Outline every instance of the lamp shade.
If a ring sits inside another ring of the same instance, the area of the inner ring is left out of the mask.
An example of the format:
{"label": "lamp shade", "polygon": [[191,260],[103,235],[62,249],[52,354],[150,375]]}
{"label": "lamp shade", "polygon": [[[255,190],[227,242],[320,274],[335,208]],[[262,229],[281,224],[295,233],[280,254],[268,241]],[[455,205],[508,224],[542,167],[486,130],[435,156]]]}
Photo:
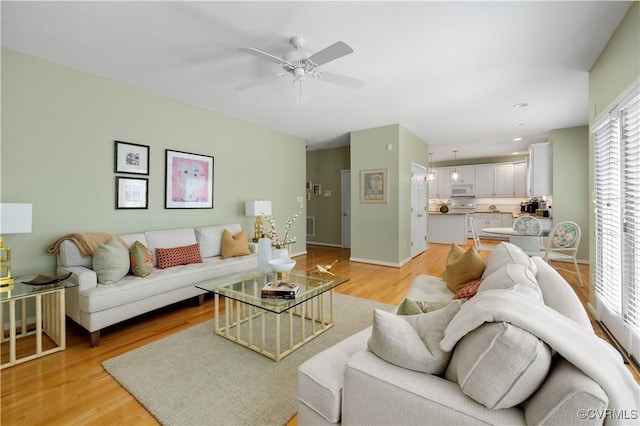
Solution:
{"label": "lamp shade", "polygon": [[271,205],[271,201],[259,200],[247,200],[245,203],[245,216],[253,216],[270,215],[272,214]]}
{"label": "lamp shade", "polygon": [[32,204],[28,203],[0,203],[0,235],[5,234],[30,233],[32,226]]}

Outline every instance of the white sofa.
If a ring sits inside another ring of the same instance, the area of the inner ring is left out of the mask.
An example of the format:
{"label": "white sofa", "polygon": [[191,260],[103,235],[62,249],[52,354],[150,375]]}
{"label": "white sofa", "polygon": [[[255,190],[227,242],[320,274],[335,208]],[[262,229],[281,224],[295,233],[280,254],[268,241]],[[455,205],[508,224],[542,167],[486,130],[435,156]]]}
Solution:
{"label": "white sofa", "polygon": [[[400,366],[378,357],[370,348],[379,313],[374,314],[374,326],[353,335],[304,362],[298,369],[297,388],[298,425],[343,424],[391,425],[443,424],[598,424],[617,421],[610,413],[624,413],[618,423],[636,425],[640,400],[640,388],[624,365],[621,356],[594,334],[590,321],[576,294],[565,280],[540,258],[528,258],[518,247],[502,242],[487,260],[485,275],[476,295],[460,305],[443,332],[444,338],[437,338],[442,349],[457,342],[441,375],[429,374]],[[550,328],[550,337],[541,332],[554,346],[522,329],[500,319],[503,311],[519,311],[519,305],[499,304],[494,310],[482,308],[480,303],[497,295],[511,297],[515,292],[517,300],[529,299],[537,315],[554,318],[562,327],[548,326],[548,318],[534,318],[531,327],[525,313],[522,327],[535,329],[538,321],[541,329]],[[419,276],[406,296],[411,300],[437,302],[452,299],[454,294],[439,277]],[[458,341],[454,335],[462,328],[472,330]],[[496,286],[495,277],[502,273],[505,281],[515,281]],[[524,275],[512,274],[519,264],[524,265]],[[590,373],[595,380],[567,360],[572,360]],[[403,352],[404,345],[396,345],[391,352]],[[531,283],[532,279],[538,285],[540,297]],[[525,366],[517,367],[517,360],[524,360]],[[384,314],[396,321],[399,316]],[[532,354],[523,353],[525,345]],[[497,270],[494,280],[487,279]],[[501,332],[491,334],[496,327]]]}
{"label": "white sofa", "polygon": [[[189,298],[199,296],[201,304],[205,291],[198,289],[195,285],[209,279],[257,268],[256,244],[249,243],[252,254],[224,259],[220,257],[223,231],[227,230],[235,235],[241,231],[240,224],[228,224],[191,228],[150,231],[119,236],[129,247],[138,240],[152,252],[154,260],[154,267],[150,275],[142,278],[129,274],[116,283],[109,285],[99,285],[96,272],[92,269],[93,261],[92,256],[82,256],[76,244],[70,240],[62,241],[57,256],[57,274],[73,273],[69,279],[78,286],[66,288],[66,315],[90,332],[92,346],[98,346],[101,329],[128,319]],[[170,248],[190,245],[198,243],[203,263],[195,263],[158,270],[155,256],[156,248]]]}

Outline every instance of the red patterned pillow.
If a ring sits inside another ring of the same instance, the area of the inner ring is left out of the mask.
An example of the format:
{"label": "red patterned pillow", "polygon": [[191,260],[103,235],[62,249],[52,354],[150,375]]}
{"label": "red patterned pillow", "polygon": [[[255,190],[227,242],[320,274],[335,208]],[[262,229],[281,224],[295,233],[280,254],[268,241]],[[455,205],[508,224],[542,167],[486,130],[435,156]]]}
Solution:
{"label": "red patterned pillow", "polygon": [[170,248],[157,248],[156,251],[157,265],[159,269],[163,269],[175,266],[196,263],[202,263],[199,245],[194,243],[193,245]]}
{"label": "red patterned pillow", "polygon": [[469,299],[474,296],[477,292],[482,280],[476,280],[470,281],[454,295],[454,299]]}

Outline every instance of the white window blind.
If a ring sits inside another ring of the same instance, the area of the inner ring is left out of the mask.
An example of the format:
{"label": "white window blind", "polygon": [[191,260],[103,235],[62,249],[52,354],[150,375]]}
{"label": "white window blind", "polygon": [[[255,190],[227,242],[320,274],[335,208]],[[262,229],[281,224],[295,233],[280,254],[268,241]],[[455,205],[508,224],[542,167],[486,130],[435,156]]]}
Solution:
{"label": "white window blind", "polygon": [[624,348],[637,359],[640,359],[640,155],[640,87],[637,81],[620,98],[614,107],[598,119],[594,130],[595,222],[596,251],[595,279],[598,310],[602,320],[618,339]]}

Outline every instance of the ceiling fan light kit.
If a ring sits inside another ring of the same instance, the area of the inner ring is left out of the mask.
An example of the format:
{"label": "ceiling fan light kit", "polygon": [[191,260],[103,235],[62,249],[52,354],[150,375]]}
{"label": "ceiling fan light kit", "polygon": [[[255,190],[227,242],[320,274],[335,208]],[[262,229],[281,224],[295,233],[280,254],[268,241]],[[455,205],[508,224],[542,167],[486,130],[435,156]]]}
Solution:
{"label": "ceiling fan light kit", "polygon": [[325,72],[317,67],[354,52],[353,49],[343,42],[339,41],[313,54],[302,50],[306,40],[301,36],[293,36],[289,41],[295,50],[286,52],[281,58],[275,55],[253,48],[243,48],[239,49],[242,53],[247,53],[262,59],[279,64],[285,72],[261,78],[252,82],[236,87],[236,90],[243,90],[274,81],[284,76],[288,73],[293,76],[294,95],[298,103],[302,103],[306,98],[306,77],[310,76],[316,79],[354,89],[360,88],[364,82],[353,78],[338,74]]}

